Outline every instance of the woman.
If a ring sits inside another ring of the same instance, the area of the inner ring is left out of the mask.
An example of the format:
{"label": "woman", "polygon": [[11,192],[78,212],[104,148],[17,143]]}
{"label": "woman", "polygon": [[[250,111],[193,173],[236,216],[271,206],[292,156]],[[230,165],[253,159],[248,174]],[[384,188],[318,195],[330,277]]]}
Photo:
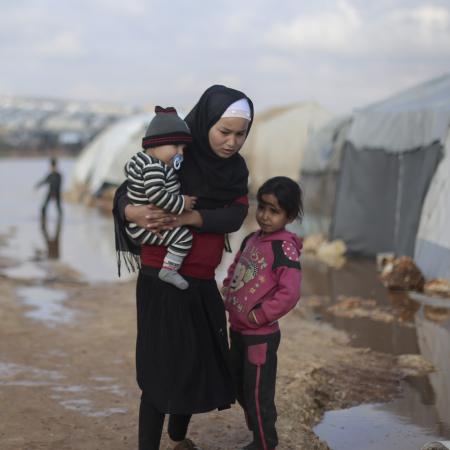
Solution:
{"label": "woman", "polygon": [[245,162],[239,152],[249,132],[253,118],[253,106],[251,100],[242,92],[216,84],[205,91],[197,104],[185,119],[191,130],[193,141],[185,151],[180,176],[183,194],[198,197],[196,210],[184,212],[174,218],[163,211],[129,204],[124,186],[119,189],[115,199],[116,241],[119,250],[133,249],[127,242],[124,233],[124,220],[135,222],[140,226],[147,226],[156,232],[167,227],[190,226],[194,236],[193,245],[179,272],[189,281],[189,289],[182,291],[158,279],[157,275],[166,251],[165,247],[143,246],[140,251],[141,266],[137,283],[137,341],[136,352],[137,382],[142,391],[139,419],[139,450],[158,450],[165,414],[170,414],[168,431],[175,450],[197,449],[186,436],[191,414],[226,408],[235,400],[228,364],[228,346],[224,306],[214,278],[214,272],[220,262],[225,243],[225,234],[239,229],[248,211],[247,190],[248,172]]}

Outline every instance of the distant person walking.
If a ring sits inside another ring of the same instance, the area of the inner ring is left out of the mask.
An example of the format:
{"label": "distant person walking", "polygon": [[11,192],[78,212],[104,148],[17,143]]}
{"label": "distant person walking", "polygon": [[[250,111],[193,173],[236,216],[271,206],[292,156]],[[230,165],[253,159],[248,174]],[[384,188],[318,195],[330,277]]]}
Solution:
{"label": "distant person walking", "polygon": [[42,180],[38,184],[37,182],[36,189],[45,184],[48,184],[48,192],[45,200],[43,204],[41,209],[41,213],[42,217],[45,217],[47,207],[50,201],[51,200],[55,200],[59,215],[63,214],[62,213],[61,202],[61,190],[62,178],[61,174],[57,171],[57,158],[51,158],[50,162],[51,170],[49,174]]}

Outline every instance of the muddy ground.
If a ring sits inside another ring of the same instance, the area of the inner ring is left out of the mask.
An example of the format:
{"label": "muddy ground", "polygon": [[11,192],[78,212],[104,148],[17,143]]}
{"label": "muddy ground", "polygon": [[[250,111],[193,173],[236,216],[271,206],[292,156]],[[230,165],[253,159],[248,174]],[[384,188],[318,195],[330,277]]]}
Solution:
{"label": "muddy ground", "polygon": [[[135,327],[134,282],[90,285],[82,282],[68,269],[57,263],[47,267],[48,273],[44,280],[16,279],[0,275],[0,446],[2,450],[93,450],[101,449],[120,450],[137,448],[137,416],[139,393],[135,383],[134,359]],[[301,305],[282,321],[282,341],[279,353],[279,371],[277,388],[279,450],[328,449],[314,434],[312,428],[321,418],[326,410],[343,408],[366,402],[384,401],[397,395],[402,374],[395,357],[349,346],[345,333],[334,330],[325,324],[307,321]],[[205,450],[231,450],[239,448],[251,440],[239,408],[235,406],[230,410],[194,416],[189,436]],[[76,315],[68,324],[46,324],[27,317],[30,307],[25,305],[19,296],[17,288],[37,286],[68,293],[64,305]],[[0,266],[6,266],[12,262],[2,260]],[[165,450],[167,442],[164,437],[161,448]]]}

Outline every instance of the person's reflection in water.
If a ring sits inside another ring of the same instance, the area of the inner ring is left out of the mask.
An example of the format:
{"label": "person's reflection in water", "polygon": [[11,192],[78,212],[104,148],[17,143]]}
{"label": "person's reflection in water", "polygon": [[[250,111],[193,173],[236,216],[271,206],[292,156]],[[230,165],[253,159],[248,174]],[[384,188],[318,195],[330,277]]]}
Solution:
{"label": "person's reflection in water", "polygon": [[62,224],[62,217],[59,213],[58,217],[55,230],[51,237],[49,233],[47,219],[44,214],[41,218],[41,229],[42,233],[47,245],[47,259],[59,259],[60,255],[59,246],[59,242]]}

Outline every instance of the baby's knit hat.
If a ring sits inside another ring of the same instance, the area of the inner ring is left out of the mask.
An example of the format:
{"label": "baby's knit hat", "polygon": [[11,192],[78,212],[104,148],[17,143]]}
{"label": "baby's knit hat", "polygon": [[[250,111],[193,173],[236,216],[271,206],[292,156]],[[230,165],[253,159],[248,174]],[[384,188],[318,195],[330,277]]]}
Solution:
{"label": "baby's knit hat", "polygon": [[189,127],[184,120],[179,117],[175,108],[171,107],[163,108],[160,106],[155,106],[155,116],[151,121],[142,140],[142,145],[143,149],[170,144],[187,144],[192,142],[192,138]]}

